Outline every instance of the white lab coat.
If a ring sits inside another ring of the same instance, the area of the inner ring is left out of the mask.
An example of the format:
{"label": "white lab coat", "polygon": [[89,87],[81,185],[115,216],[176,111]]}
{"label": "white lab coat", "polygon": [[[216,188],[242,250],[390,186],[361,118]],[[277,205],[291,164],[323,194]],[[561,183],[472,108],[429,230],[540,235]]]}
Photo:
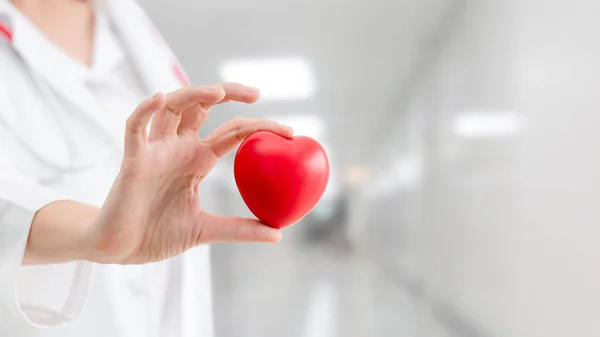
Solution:
{"label": "white lab coat", "polygon": [[[5,0],[0,0],[0,21],[14,33],[11,40],[0,38],[0,336],[123,337],[212,336],[212,319],[208,247],[199,247],[169,261],[139,266],[97,265],[84,261],[58,265],[27,267],[21,265],[32,218],[38,209],[55,200],[68,199],[96,205],[101,205],[118,171],[122,154],[123,129],[95,105],[88,91],[62,74],[60,68],[47,67],[43,48],[28,41],[28,31],[10,14],[14,8]],[[113,27],[142,78],[149,98],[155,92],[169,92],[184,85],[185,78],[171,52],[138,5],[130,0],[96,0],[107,12]],[[72,114],[79,128],[64,128],[56,119],[57,113]],[[75,142],[87,151],[72,151]],[[57,105],[57,100],[69,103]]]}

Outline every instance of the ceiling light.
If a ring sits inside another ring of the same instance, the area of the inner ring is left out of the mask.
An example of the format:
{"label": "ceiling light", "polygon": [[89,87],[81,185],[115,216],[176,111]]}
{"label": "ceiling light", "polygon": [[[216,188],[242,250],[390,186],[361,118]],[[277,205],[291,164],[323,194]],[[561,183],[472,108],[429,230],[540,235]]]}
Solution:
{"label": "ceiling light", "polygon": [[220,69],[220,76],[226,82],[235,82],[250,86],[256,87],[261,90],[261,100],[278,99],[304,99],[313,95],[315,88],[313,75],[309,65],[304,60],[300,59],[291,58],[289,59],[266,59],[233,61],[223,64]]}
{"label": "ceiling light", "polygon": [[485,113],[469,113],[458,116],[454,121],[454,133],[460,137],[469,138],[481,138],[504,137],[513,135],[521,131],[524,123],[521,116],[512,112],[489,112]]}

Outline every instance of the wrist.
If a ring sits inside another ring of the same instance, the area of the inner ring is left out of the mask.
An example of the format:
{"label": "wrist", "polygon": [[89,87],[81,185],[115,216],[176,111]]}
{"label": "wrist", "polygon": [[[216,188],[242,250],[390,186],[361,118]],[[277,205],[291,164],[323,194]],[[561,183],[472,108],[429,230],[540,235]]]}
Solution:
{"label": "wrist", "polygon": [[133,233],[127,231],[127,229],[119,226],[115,226],[115,220],[106,216],[107,212],[103,212],[104,208],[92,214],[88,219],[88,231],[83,238],[83,244],[79,248],[85,260],[101,264],[124,264],[128,257],[131,253],[135,246],[135,242]]}
{"label": "wrist", "polygon": [[95,220],[99,212],[98,208],[71,201],[63,200],[48,204],[36,213],[32,222],[24,257],[23,264],[55,264],[88,259],[91,245],[93,238]]}
{"label": "wrist", "polygon": [[80,233],[78,241],[73,247],[75,254],[80,257],[78,259],[97,263],[103,260],[103,254],[100,248],[101,228],[100,223],[100,209],[93,209],[95,210],[90,210],[84,214],[81,220],[81,225],[84,230]]}

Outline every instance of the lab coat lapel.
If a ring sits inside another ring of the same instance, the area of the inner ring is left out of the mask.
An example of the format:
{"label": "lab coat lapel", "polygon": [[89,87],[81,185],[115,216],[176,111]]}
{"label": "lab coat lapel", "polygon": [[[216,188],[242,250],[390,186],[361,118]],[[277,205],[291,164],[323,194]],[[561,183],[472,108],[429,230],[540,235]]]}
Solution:
{"label": "lab coat lapel", "polygon": [[55,90],[65,98],[79,110],[102,128],[112,138],[116,137],[112,133],[111,121],[104,118],[104,111],[100,110],[100,105],[96,103],[96,98],[85,87],[81,85],[81,82],[65,74],[63,74],[50,70],[38,68],[34,65],[32,65],[36,72],[44,78],[46,82],[50,84]]}
{"label": "lab coat lapel", "polygon": [[109,120],[105,118],[103,113],[93,94],[82,84],[81,79],[67,69],[60,66],[62,62],[54,62],[53,53],[48,52],[48,48],[51,48],[51,42],[47,41],[31,23],[19,14],[15,14],[14,21],[14,29],[12,42],[13,46],[19,55],[27,65],[33,70],[32,74],[38,81],[40,85],[48,85],[51,87],[79,110],[100,126],[113,139],[115,135],[111,133],[111,124]]}
{"label": "lab coat lapel", "polygon": [[157,92],[169,92],[189,84],[182,69],[171,51],[143,11],[134,2],[117,0],[105,0],[106,9],[121,40],[128,53],[128,57],[132,60],[150,96]]}
{"label": "lab coat lapel", "polygon": [[[135,2],[118,0],[96,0],[98,7],[107,12],[112,27],[122,43],[129,59],[134,65],[148,93],[148,97],[157,92],[169,92],[190,84],[184,72],[170,49],[142,10]],[[63,67],[57,66],[61,62],[54,62],[48,50],[50,44],[28,20],[11,8],[9,4],[0,2],[0,9],[4,12],[11,14],[13,27],[12,45],[19,55],[33,71],[33,76],[43,80],[41,84],[50,86],[78,109],[101,127],[115,144],[122,145],[122,134],[114,134],[115,130],[110,119],[106,118],[94,96],[82,83],[80,78],[73,74]]]}

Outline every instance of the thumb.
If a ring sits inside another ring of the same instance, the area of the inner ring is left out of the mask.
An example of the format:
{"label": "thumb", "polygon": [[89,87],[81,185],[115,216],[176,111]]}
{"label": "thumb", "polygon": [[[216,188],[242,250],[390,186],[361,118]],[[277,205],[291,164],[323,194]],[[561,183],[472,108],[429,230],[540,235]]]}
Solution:
{"label": "thumb", "polygon": [[254,219],[239,217],[234,217],[218,216],[210,214],[205,214],[203,221],[202,233],[200,237],[200,243],[227,242],[263,242],[278,243],[281,239],[281,231],[268,226],[258,220]]}

